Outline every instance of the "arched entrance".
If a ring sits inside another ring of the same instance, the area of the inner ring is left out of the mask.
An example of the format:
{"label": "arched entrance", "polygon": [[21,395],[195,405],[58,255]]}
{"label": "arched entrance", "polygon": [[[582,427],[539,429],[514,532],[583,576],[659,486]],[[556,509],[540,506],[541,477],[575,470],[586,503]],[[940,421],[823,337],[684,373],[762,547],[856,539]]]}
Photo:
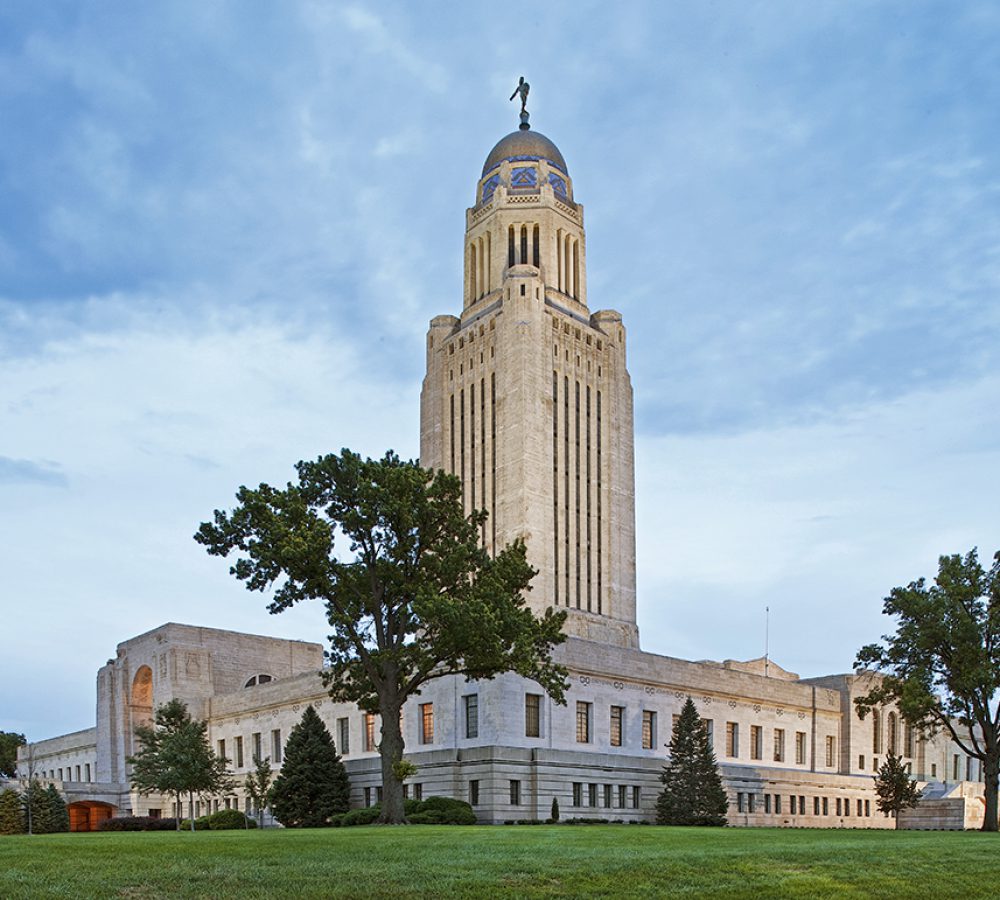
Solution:
{"label": "arched entrance", "polygon": [[70,831],[75,832],[95,831],[99,830],[100,824],[114,815],[116,808],[111,804],[99,801],[78,801],[67,804],[70,822]]}

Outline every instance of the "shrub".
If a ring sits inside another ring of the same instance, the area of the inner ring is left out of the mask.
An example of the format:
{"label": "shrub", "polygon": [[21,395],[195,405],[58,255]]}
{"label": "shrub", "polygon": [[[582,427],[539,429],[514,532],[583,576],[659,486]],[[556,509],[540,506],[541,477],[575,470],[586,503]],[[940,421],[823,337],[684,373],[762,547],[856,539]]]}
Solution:
{"label": "shrub", "polygon": [[100,823],[98,830],[116,832],[123,831],[150,831],[173,830],[177,829],[177,820],[173,818],[156,818],[141,816],[126,816],[107,819]]}
{"label": "shrub", "polygon": [[204,817],[207,830],[222,830],[256,828],[257,824],[255,820],[244,815],[244,813],[236,809],[224,809]]}
{"label": "shrub", "polygon": [[370,807],[352,810],[343,815],[341,822],[341,827],[348,827],[365,825],[369,825],[376,821],[381,813],[381,807],[377,805]]}
{"label": "shrub", "polygon": [[557,822],[560,817],[560,813],[559,806],[557,798],[554,797],[552,801],[550,816],[550,818],[553,822]]}

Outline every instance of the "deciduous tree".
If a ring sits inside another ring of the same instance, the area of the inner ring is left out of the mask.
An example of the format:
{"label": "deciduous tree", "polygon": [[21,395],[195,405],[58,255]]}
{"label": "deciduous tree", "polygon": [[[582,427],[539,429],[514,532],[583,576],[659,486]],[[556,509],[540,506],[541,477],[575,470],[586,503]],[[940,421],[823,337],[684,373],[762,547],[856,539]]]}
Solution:
{"label": "deciduous tree", "polygon": [[877,796],[876,804],[880,812],[892,815],[896,821],[896,828],[898,828],[898,812],[916,806],[923,792],[917,786],[916,781],[912,779],[902,762],[902,757],[889,753],[877,772],[874,785]]}
{"label": "deciduous tree", "polygon": [[174,699],[156,709],[152,726],[139,726],[134,730],[140,743],[140,751],[127,759],[132,767],[131,782],[133,788],[143,794],[158,793],[174,796],[177,800],[179,829],[182,796],[188,796],[192,832],[194,828],[194,794],[216,794],[232,790],[232,782],[228,772],[228,760],[215,754],[207,741],[207,722],[193,719],[183,701]]}
{"label": "deciduous tree", "polygon": [[282,766],[271,790],[271,805],[276,819],[287,827],[322,827],[328,825],[331,815],[349,810],[350,787],[347,773],[328,730],[312,706],[306,706],[302,719],[291,731],[286,745]]}
{"label": "deciduous tree", "polygon": [[966,754],[983,762],[986,807],[983,831],[998,831],[998,786],[1000,775],[1000,553],[995,554],[992,569],[984,570],[974,549],[964,557],[957,555],[939,557],[939,569],[933,585],[927,586],[923,578],[892,590],[883,605],[883,612],[897,620],[895,633],[883,636],[882,643],[868,644],[859,651],[854,667],[879,673],[868,692],[854,701],[862,719],[872,708],[894,701],[905,719],[927,735],[944,730]]}
{"label": "deciduous tree", "polygon": [[259,826],[264,827],[264,811],[271,802],[273,783],[273,775],[271,766],[270,757],[260,758],[255,754],[253,758],[254,771],[246,778],[245,789],[257,816]]}
{"label": "deciduous tree", "polygon": [[275,614],[306,598],[324,600],[331,629],[328,669],[322,674],[332,697],[381,714],[382,823],[398,823],[404,820],[402,783],[393,770],[404,751],[399,715],[404,703],[432,678],[456,673],[478,680],[511,670],[534,680],[560,703],[566,686],[565,669],[551,662],[550,650],[564,639],[560,629],[566,613],[549,610],[538,620],[526,606],[523,596],[534,574],[520,541],[491,556],[478,543],[486,513],[463,514],[461,482],[453,476],[424,469],[389,452],[380,460],[365,459],[347,450],[297,465],[298,483],[279,490],[263,483],[258,489],[239,488],[238,505],[231,513],[215,512],[213,523],[204,523],[194,537],[214,555],[240,554],[230,571],[251,590],[265,591],[277,586],[268,609]]}
{"label": "deciduous tree", "polygon": [[17,762],[17,749],[26,743],[25,735],[18,733],[0,731],[0,778],[12,779],[16,776]]}
{"label": "deciduous tree", "polygon": [[700,717],[692,700],[688,697],[673,730],[669,748],[670,755],[661,777],[664,786],[657,803],[657,824],[717,826],[725,826],[728,802],[705,724]]}

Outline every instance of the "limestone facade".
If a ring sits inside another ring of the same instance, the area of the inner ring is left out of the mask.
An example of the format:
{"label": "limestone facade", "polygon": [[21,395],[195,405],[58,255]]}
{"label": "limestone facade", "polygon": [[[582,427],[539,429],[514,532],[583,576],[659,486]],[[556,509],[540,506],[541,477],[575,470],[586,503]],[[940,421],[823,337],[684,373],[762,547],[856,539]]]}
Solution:
{"label": "limestone facade", "polygon": [[[421,397],[421,463],[461,477],[467,510],[485,508],[490,514],[480,539],[489,551],[521,538],[538,573],[528,600],[534,609],[567,609],[569,638],[555,653],[571,674],[566,706],[557,705],[535,684],[510,673],[482,683],[451,676],[434,680],[403,709],[406,755],[419,769],[406,787],[412,796],[442,794],[469,800],[483,823],[545,818],[557,798],[563,815],[651,821],[673,720],[690,695],[708,724],[729,797],[730,824],[841,827],[894,827],[875,807],[874,774],[887,751],[900,752],[939,807],[914,827],[968,827],[982,795],[980,767],[942,734],[925,741],[908,729],[892,707],[861,721],[852,706],[867,677],[847,674],[803,680],[769,660],[693,662],[640,651],[636,621],[632,387],[626,365],[626,334],[620,313],[588,309],[584,220],[564,158],[550,140],[525,128],[502,139],[490,153],[476,186],[476,204],[466,212],[464,293],[461,314],[433,318],[426,340],[427,370]],[[19,757],[19,773],[54,782],[74,804],[133,814],[174,814],[170,798],[140,796],[130,790],[127,757],[136,750],[135,730],[159,705],[176,696],[208,722],[211,745],[230,760],[238,787],[231,796],[200,798],[196,814],[223,806],[249,806],[242,784],[258,755],[278,767],[288,734],[311,703],[326,722],[351,775],[353,805],[374,803],[380,791],[378,718],[328,698],[321,683],[322,647],[314,644],[169,623],[118,645],[116,656],[98,671],[96,728],[30,744]]]}

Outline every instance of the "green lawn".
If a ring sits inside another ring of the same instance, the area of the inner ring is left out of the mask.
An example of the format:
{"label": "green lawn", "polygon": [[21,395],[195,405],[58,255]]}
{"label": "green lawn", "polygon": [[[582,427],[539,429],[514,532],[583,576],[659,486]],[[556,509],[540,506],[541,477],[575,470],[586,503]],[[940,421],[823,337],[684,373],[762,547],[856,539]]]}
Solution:
{"label": "green lawn", "polygon": [[966,833],[741,829],[689,829],[627,826],[417,827],[125,834],[103,833],[0,838],[0,897],[268,897],[634,897],[877,897],[964,898],[1000,896],[1000,836]]}

